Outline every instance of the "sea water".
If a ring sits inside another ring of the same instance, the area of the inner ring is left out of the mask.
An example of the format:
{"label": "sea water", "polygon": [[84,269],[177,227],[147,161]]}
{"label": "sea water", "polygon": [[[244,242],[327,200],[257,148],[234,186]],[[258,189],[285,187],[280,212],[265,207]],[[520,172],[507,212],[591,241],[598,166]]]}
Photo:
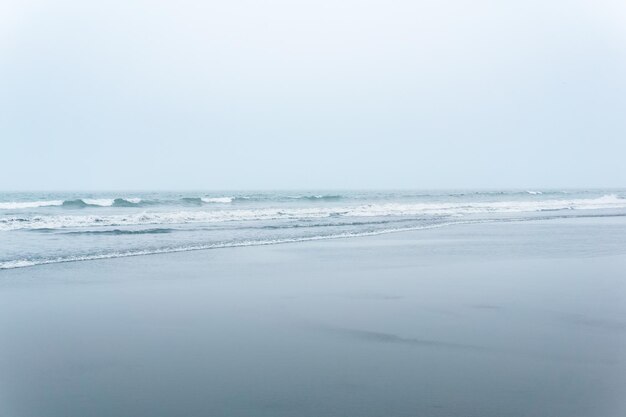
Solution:
{"label": "sea water", "polygon": [[587,216],[626,216],[626,189],[561,190],[536,190],[359,191],[335,191],[165,192],[57,192],[0,193],[0,270],[44,264],[228,247],[259,245],[370,235],[467,223],[515,221]]}

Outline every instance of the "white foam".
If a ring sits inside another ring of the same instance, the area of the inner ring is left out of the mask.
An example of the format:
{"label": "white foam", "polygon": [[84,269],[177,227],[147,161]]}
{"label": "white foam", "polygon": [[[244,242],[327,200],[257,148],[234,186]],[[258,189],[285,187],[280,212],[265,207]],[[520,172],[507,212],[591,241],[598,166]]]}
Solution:
{"label": "white foam", "polygon": [[48,200],[46,201],[41,201],[19,202],[0,202],[0,209],[5,209],[9,210],[22,209],[43,207],[50,206],[60,206],[63,204],[63,200]]}
{"label": "white foam", "polygon": [[75,228],[97,226],[120,226],[197,223],[212,223],[219,222],[287,219],[301,220],[335,216],[352,217],[398,216],[414,216],[427,215],[456,217],[470,214],[491,213],[516,213],[555,210],[578,210],[626,208],[626,200],[613,195],[606,195],[601,198],[561,200],[453,203],[411,203],[405,204],[393,203],[338,207],[267,208],[251,209],[223,209],[208,211],[176,211],[105,215],[58,215],[25,217],[10,217],[0,218],[0,231],[24,229],[61,228]]}
{"label": "white foam", "polygon": [[88,199],[84,198],[82,199],[81,199],[85,204],[90,205],[106,207],[111,207],[114,203],[114,199]]}
{"label": "white foam", "polygon": [[211,198],[207,197],[203,197],[202,196],[201,201],[207,203],[224,203],[222,204],[230,203],[234,200],[232,197],[217,197]]}
{"label": "white foam", "polygon": [[22,259],[18,260],[14,260],[2,262],[0,262],[0,269],[10,269],[19,268],[37,265],[47,261],[48,260],[44,260],[41,262],[31,261],[29,260]]}

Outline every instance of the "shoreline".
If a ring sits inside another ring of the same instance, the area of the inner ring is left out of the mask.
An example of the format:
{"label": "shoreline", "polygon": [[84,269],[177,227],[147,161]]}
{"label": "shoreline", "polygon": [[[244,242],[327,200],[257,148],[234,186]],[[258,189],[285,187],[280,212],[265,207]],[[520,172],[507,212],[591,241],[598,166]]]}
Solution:
{"label": "shoreline", "polygon": [[53,259],[32,261],[27,259],[11,261],[0,263],[0,275],[3,271],[23,268],[40,267],[63,263],[70,263],[105,260],[123,258],[169,254],[245,247],[268,246],[334,240],[358,238],[365,238],[400,233],[417,233],[434,229],[471,225],[508,223],[509,224],[533,222],[548,222],[569,221],[591,219],[599,219],[623,218],[626,223],[626,215],[618,213],[614,214],[578,214],[565,215],[558,217],[527,217],[483,219],[471,219],[405,228],[389,229],[368,232],[346,233],[288,239],[266,241],[262,240],[251,242],[236,242],[220,244],[212,244],[156,249],[140,250],[116,253],[100,254]]}

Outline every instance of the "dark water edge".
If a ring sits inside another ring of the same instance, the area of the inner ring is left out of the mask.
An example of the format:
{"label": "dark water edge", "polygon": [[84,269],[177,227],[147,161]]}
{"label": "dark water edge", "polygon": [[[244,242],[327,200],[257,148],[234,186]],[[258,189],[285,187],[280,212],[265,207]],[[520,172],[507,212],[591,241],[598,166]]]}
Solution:
{"label": "dark water edge", "polygon": [[0,417],[62,416],[488,416],[614,417],[626,415],[626,240],[626,221],[621,216],[469,225],[369,237],[68,263],[0,271]]}

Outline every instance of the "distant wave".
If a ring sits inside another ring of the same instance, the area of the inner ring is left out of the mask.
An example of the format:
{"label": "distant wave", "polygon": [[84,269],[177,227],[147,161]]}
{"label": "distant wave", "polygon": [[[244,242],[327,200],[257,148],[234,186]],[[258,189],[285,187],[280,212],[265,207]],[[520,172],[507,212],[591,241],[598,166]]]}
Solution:
{"label": "distant wave", "polygon": [[[482,191],[466,191],[454,192],[439,194],[428,194],[430,193],[415,195],[421,197],[446,196],[456,197],[477,196],[513,196],[536,195],[556,196],[570,194],[570,191],[562,190],[486,190]],[[411,198],[411,193],[406,196]]]}
{"label": "distant wave", "polygon": [[232,197],[212,197],[214,198],[208,197],[205,197],[201,198],[201,201],[205,203],[230,203],[234,200],[233,199]]}
{"label": "distant wave", "polygon": [[23,209],[43,207],[54,206],[60,206],[65,202],[62,200],[49,200],[47,201],[39,201],[17,202],[0,202],[0,209],[12,210],[19,209]]}
{"label": "distant wave", "polygon": [[[86,207],[90,205],[99,206],[108,206],[112,205],[113,201],[112,199],[110,204],[90,204],[85,201],[82,199],[76,199],[74,200],[66,200],[62,202],[63,207],[77,208],[81,208]],[[106,203],[106,201],[101,199],[101,203]]]}
{"label": "distant wave", "polygon": [[175,224],[287,219],[301,220],[331,217],[420,216],[459,216],[484,213],[512,213],[567,210],[611,209],[626,208],[626,200],[615,195],[606,195],[598,198],[590,199],[479,202],[439,203],[395,203],[371,204],[341,207],[318,206],[275,208],[270,207],[260,208],[229,208],[206,211],[200,210],[130,213],[131,214],[48,215],[8,217],[0,218],[0,231],[27,229],[49,229],[103,226],[122,226]]}
{"label": "distant wave", "polygon": [[113,196],[109,198],[82,198],[30,201],[10,201],[0,202],[0,210],[24,210],[50,207],[48,208],[61,207],[71,209],[79,208],[116,207],[122,208],[168,206],[196,206],[211,205],[217,206],[235,203],[245,203],[251,205],[260,202],[276,203],[293,202],[309,202],[328,203],[344,201],[358,203],[390,201],[398,202],[411,201],[436,201],[450,197],[454,199],[464,200],[468,197],[474,199],[485,197],[489,199],[502,199],[508,196],[519,198],[526,196],[534,196],[533,201],[539,198],[545,199],[549,197],[558,198],[569,193],[568,191],[534,190],[490,191],[411,192],[349,193],[308,194],[266,193],[259,193],[246,195],[188,196],[182,197],[173,195],[163,194],[157,199],[132,198],[121,196]]}
{"label": "distant wave", "polygon": [[298,196],[290,196],[287,198],[294,199],[298,199],[312,201],[334,201],[339,200],[343,197],[340,195],[302,195]]}
{"label": "distant wave", "polygon": [[81,199],[63,200],[26,201],[8,202],[0,202],[0,209],[10,210],[27,209],[46,207],[58,207],[58,206],[74,208],[89,207],[109,207],[113,206],[118,207],[132,207],[137,206],[142,203],[142,199],[138,198],[122,198],[100,199],[79,198]]}
{"label": "distant wave", "polygon": [[179,200],[182,202],[182,203],[192,205],[200,205],[203,203],[201,198],[199,197],[184,197]]}
{"label": "distant wave", "polygon": [[143,203],[143,200],[140,198],[115,198],[113,202],[112,206],[119,207],[134,207],[139,205]]}
{"label": "distant wave", "polygon": [[63,206],[66,207],[78,207],[78,208],[91,206],[94,207],[131,207],[136,206],[140,204],[142,200],[139,198],[125,198],[103,199],[93,199],[83,198],[81,199],[67,200],[63,201]]}
{"label": "distant wave", "polygon": [[[225,204],[230,203],[236,198],[232,197],[185,197],[178,200],[144,200],[140,198],[118,198],[80,198],[64,200],[26,201],[0,202],[0,210],[10,210],[31,209],[43,207],[56,207],[75,208],[98,207],[133,207],[152,206],[160,204],[171,205],[175,205],[180,203],[192,205],[198,205],[214,203],[218,203]],[[248,197],[237,197],[237,199],[245,200]]]}
{"label": "distant wave", "polygon": [[232,197],[184,197],[180,199],[183,203],[193,205],[198,205],[215,203],[220,204],[227,204],[233,202],[234,198]]}

